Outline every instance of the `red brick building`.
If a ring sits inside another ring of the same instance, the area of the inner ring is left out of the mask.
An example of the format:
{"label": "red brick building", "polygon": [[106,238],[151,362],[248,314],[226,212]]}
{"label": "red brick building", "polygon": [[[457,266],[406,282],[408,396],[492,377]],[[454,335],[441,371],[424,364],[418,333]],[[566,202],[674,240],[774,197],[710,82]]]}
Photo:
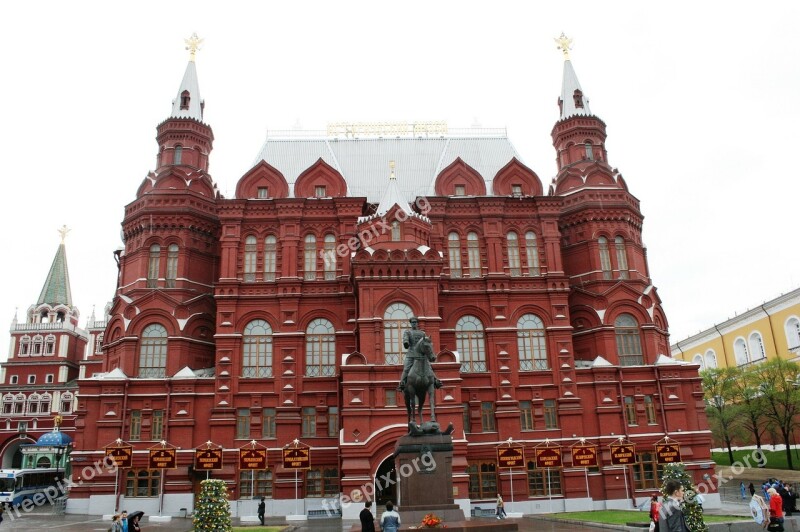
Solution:
{"label": "red brick building", "polygon": [[[103,335],[102,354],[89,356],[79,386],[73,465],[100,459],[103,447],[119,438],[135,445],[134,466],[120,474],[121,506],[175,514],[194,507],[193,496],[205,474],[193,470],[193,450],[209,442],[224,447],[224,468],[212,475],[229,483],[236,514],[255,514],[254,495],[268,497],[267,514],[309,513],[390,475],[395,441],[407,432],[405,407],[396,389],[404,351],[399,337],[413,314],[439,351],[435,370],[445,386],[436,393],[438,421],[455,425],[454,497],[463,507],[490,506],[499,491],[513,511],[542,512],[582,508],[624,507],[651,494],[657,483],[654,444],[667,436],[680,443],[683,458],[698,482],[711,470],[710,443],[697,368],[669,362],[668,324],[648,269],[639,203],[622,177],[607,161],[605,123],[591,112],[569,59],[565,61],[559,116],[552,131],[559,171],[546,191],[537,173],[522,163],[504,131],[482,130],[452,131],[441,124],[332,126],[327,133],[269,136],[255,164],[238,182],[234,198],[222,198],[207,170],[214,136],[204,117],[194,61],[190,61],[168,118],[157,126],[156,165],[125,209],[117,291]],[[114,478],[109,475],[72,489],[68,508],[74,512],[109,513],[113,508]],[[253,442],[269,449],[269,469],[254,473],[238,470],[237,449]],[[311,470],[297,472],[281,467],[281,448],[297,439],[311,448]],[[147,469],[147,449],[163,441],[178,448],[178,468],[164,471]],[[498,470],[496,449],[510,439],[528,450],[526,468]],[[600,465],[588,470],[572,467],[569,448],[582,438],[600,448]],[[621,437],[635,444],[639,462],[626,470],[609,464],[609,445]],[[535,446],[561,446],[564,466],[547,471],[534,467]],[[394,486],[382,484],[378,497],[395,498]],[[360,508],[344,505],[343,515],[353,518]]]}

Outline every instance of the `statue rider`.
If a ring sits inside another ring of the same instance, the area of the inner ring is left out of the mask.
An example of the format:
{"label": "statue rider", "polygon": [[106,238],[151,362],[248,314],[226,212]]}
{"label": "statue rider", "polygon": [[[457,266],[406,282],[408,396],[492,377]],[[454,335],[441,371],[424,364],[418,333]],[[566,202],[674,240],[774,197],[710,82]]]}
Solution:
{"label": "statue rider", "polygon": [[[418,318],[413,316],[409,319],[410,329],[404,330],[403,337],[403,346],[406,350],[404,358],[404,367],[399,385],[397,390],[404,391],[407,379],[408,373],[412,366],[415,358],[421,356],[412,349],[418,342],[426,336],[425,332],[418,328]],[[443,386],[442,382],[434,376],[434,385],[437,389]]]}

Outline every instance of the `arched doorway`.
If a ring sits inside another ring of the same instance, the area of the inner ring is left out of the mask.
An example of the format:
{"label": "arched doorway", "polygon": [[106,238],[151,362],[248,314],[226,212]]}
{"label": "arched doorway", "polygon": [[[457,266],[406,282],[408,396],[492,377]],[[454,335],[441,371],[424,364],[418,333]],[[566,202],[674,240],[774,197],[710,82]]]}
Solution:
{"label": "arched doorway", "polygon": [[22,458],[21,445],[28,445],[36,442],[29,439],[16,439],[8,444],[2,451],[2,458],[1,467],[4,469],[18,469],[22,468]]}
{"label": "arched doorway", "polygon": [[397,478],[394,463],[394,457],[391,455],[381,463],[375,475],[375,503],[378,509],[385,505],[385,503],[390,501],[396,504],[398,503],[397,496]]}

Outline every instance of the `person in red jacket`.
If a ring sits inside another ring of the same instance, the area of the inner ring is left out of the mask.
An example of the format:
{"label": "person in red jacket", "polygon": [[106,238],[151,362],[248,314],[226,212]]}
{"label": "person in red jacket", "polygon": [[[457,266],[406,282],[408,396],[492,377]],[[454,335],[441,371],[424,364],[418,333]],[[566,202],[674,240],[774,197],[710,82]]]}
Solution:
{"label": "person in red jacket", "polygon": [[654,494],[651,499],[650,510],[650,516],[651,520],[654,524],[652,529],[656,532],[660,532],[659,521],[659,515],[662,504],[658,500],[658,495]]}
{"label": "person in red jacket", "polygon": [[783,502],[781,497],[775,488],[771,487],[767,491],[770,497],[769,501],[770,511],[770,525],[767,530],[779,532],[784,530],[783,525],[784,520],[783,513]]}

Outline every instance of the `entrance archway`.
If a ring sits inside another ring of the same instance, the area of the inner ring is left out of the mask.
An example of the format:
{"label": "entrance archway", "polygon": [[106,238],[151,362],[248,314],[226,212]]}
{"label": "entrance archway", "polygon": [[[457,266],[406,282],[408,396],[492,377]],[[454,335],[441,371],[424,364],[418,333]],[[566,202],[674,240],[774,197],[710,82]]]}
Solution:
{"label": "entrance archway", "polygon": [[397,504],[397,477],[394,464],[394,457],[390,455],[379,466],[375,476],[375,504],[380,508],[390,501]]}

